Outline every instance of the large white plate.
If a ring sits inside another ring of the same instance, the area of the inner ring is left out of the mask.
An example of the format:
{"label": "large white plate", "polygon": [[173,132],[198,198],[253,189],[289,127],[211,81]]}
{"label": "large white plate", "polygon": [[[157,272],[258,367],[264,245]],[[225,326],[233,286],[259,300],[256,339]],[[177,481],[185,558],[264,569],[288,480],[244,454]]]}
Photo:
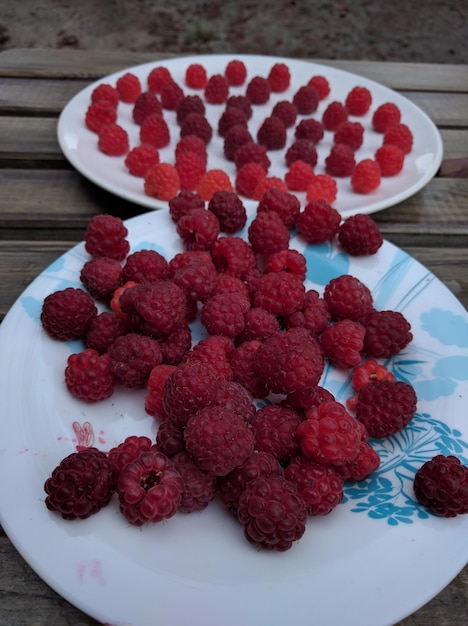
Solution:
{"label": "large white plate", "polygon": [[[130,71],[139,77],[145,89],[149,70],[160,65],[167,67],[176,81],[183,87],[186,94],[201,93],[184,87],[185,70],[192,63],[202,63],[209,74],[223,73],[228,61],[234,58],[243,60],[248,70],[248,77],[245,86],[230,89],[232,94],[243,94],[248,81],[255,76],[266,77],[274,62],[284,62],[289,66],[291,73],[291,85],[287,92],[272,95],[267,105],[254,107],[254,113],[248,125],[254,139],[260,125],[278,100],[291,99],[295,92],[313,76],[319,74],[326,76],[331,86],[331,93],[320,105],[314,117],[320,119],[325,107],[334,100],[344,102],[347,93],[356,85],[369,87],[373,96],[373,103],[370,112],[362,118],[351,118],[361,121],[365,128],[363,145],[356,154],[357,160],[372,157],[382,141],[382,136],[371,129],[372,111],[381,104],[390,101],[398,105],[402,113],[402,121],[410,127],[414,136],[414,148],[406,158],[404,169],[398,176],[384,179],[376,191],[367,195],[353,193],[348,178],[338,180],[338,196],[334,205],[344,217],[358,212],[371,213],[399,203],[414,194],[429,182],[438,170],[443,154],[442,142],[436,126],[423,111],[398,93],[378,83],[357,75],[322,65],[297,60],[253,55],[209,55],[205,56],[178,58],[139,65],[108,76],[82,90],[64,108],[58,121],[58,141],[65,156],[76,169],[97,185],[125,199],[148,208],[162,208],[168,203],[148,197],[144,192],[142,180],[129,175],[123,158],[109,157],[97,151],[97,136],[85,127],[84,118],[93,89],[102,82],[114,85],[121,74]],[[236,171],[234,164],[223,157],[223,140],[217,134],[217,122],[225,105],[207,105],[206,114],[213,128],[213,138],[208,146],[209,156],[208,169],[222,167],[234,183]],[[131,146],[137,145],[139,128],[132,121],[132,106],[120,103],[119,108],[119,122],[128,131]],[[164,112],[171,131],[171,144],[160,152],[161,160],[173,163],[174,148],[179,138],[179,131],[174,112]],[[326,132],[324,139],[317,145],[318,161],[315,173],[324,173],[324,160],[332,147],[333,133]],[[268,174],[283,177],[287,169],[284,160],[285,150],[268,152],[272,164]],[[294,128],[288,130],[287,148],[293,140]],[[301,201],[305,201],[305,194],[297,194]]]}
{"label": "large white plate", "polygon": [[[418,412],[411,424],[397,436],[373,443],[382,458],[381,467],[368,480],[346,487],[345,500],[326,518],[310,518],[305,536],[286,553],[257,552],[244,538],[241,526],[214,501],[202,514],[178,514],[166,523],[132,528],[119,512],[116,500],[89,520],[68,522],[49,512],[44,504],[43,483],[57,463],[82,443],[107,450],[132,434],[156,435],[156,422],[144,412],[144,391],[121,391],[102,403],[90,405],[73,399],[64,388],[63,370],[69,352],[83,349],[78,342],[66,343],[50,340],[38,322],[44,296],[67,286],[79,286],[79,269],[89,257],[80,243],[45,270],[16,302],[0,326],[0,395],[3,407],[0,428],[0,522],[21,554],[44,580],[70,602],[103,623],[124,626],[185,626],[195,623],[231,626],[302,624],[380,626],[391,625],[425,604],[456,576],[468,560],[468,515],[446,520],[429,514],[415,502],[411,484],[417,467],[437,453],[455,454],[468,463],[466,400],[468,393],[468,313],[435,276],[405,253],[386,241],[374,257],[350,259],[332,245],[306,246],[295,236],[291,245],[305,253],[309,268],[307,286],[320,290],[334,276],[351,272],[371,288],[377,308],[401,310],[413,326],[414,342],[387,364],[398,378],[410,381],[419,396]],[[182,248],[166,209],[141,215],[127,221],[132,249],[153,248],[170,258]],[[343,402],[351,393],[349,379],[329,368],[321,381]],[[194,325],[194,341],[202,335]],[[255,204],[248,205],[250,215]]]}

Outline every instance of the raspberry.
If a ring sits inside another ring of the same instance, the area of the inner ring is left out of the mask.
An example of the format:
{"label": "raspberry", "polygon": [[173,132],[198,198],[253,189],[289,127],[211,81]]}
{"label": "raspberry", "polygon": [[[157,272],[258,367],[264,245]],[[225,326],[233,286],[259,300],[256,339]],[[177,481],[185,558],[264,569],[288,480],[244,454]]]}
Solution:
{"label": "raspberry", "polygon": [[114,108],[117,108],[119,100],[119,93],[117,89],[111,85],[106,83],[101,83],[92,91],[91,98],[91,103],[105,102]]}
{"label": "raspberry", "polygon": [[[183,290],[188,299],[203,302],[213,295],[216,289],[217,281],[217,273],[208,251],[207,253],[207,259],[197,258],[196,257],[177,267],[173,263],[171,266],[171,276],[174,283]],[[179,257],[185,254],[192,254],[200,251],[187,251],[175,256]]]}
{"label": "raspberry", "polygon": [[351,176],[356,163],[353,149],[348,144],[334,144],[325,160],[325,169],[327,174],[336,177],[346,177]]}
{"label": "raspberry", "polygon": [[319,463],[329,463],[333,465],[341,465],[354,460],[357,456],[361,439],[361,432],[354,418],[349,414],[341,403],[334,401],[324,401],[316,407],[311,408],[306,411],[306,420],[299,425],[297,432],[301,440],[301,448],[304,455]]}
{"label": "raspberry", "polygon": [[196,113],[205,116],[205,106],[202,99],[197,95],[186,95],[181,99],[177,105],[176,112],[176,119],[178,124],[182,125],[186,117],[191,113]]}
{"label": "raspberry", "polygon": [[247,69],[243,61],[237,59],[233,59],[227,63],[224,73],[224,75],[229,85],[235,86],[239,86],[243,85],[246,79],[247,75]]}
{"label": "raspberry", "polygon": [[254,306],[261,307],[276,315],[285,316],[289,316],[302,307],[304,300],[305,292],[305,288],[303,283],[299,277],[287,271],[280,271],[278,272],[270,272],[259,278],[254,295],[253,302]]}
{"label": "raspberry", "polygon": [[288,101],[284,100],[285,101],[280,101],[275,104],[272,110],[271,115],[280,119],[283,124],[285,128],[289,128],[295,125],[298,112],[296,106],[292,103]]}
{"label": "raspberry", "polygon": [[343,479],[337,469],[329,465],[315,462],[303,456],[298,456],[286,467],[284,477],[297,487],[306,504],[308,515],[327,515],[343,500]]}
{"label": "raspberry", "polygon": [[374,112],[372,118],[372,126],[375,131],[381,133],[385,133],[392,125],[400,123],[401,117],[401,112],[398,106],[391,102],[387,102],[379,106]]}
{"label": "raspberry", "polygon": [[87,128],[93,132],[98,133],[107,125],[116,123],[117,117],[117,113],[114,105],[105,100],[104,100],[93,103],[89,106],[86,112],[85,119],[85,124]]}
{"label": "raspberry", "polygon": [[204,96],[207,102],[211,104],[222,104],[226,102],[229,94],[229,85],[225,77],[220,74],[215,74],[210,76],[204,90]]}
{"label": "raspberry", "polygon": [[294,191],[306,191],[306,190],[314,177],[314,170],[310,165],[299,159],[292,163],[285,175],[284,180],[289,190]]}
{"label": "raspberry", "polygon": [[368,112],[372,102],[372,96],[370,91],[366,87],[358,86],[354,86],[347,95],[345,101],[345,105],[350,115],[363,116]]}
{"label": "raspberry", "polygon": [[272,272],[287,271],[299,277],[303,282],[306,278],[307,269],[306,264],[306,260],[303,254],[294,249],[288,249],[290,248],[270,254],[265,262],[264,273]]}
{"label": "raspberry", "polygon": [[162,358],[161,351],[158,343],[152,338],[134,333],[128,333],[119,337],[118,336],[107,352],[110,356],[110,368],[113,375],[117,381],[125,387],[130,389],[144,386],[148,379],[152,369],[157,365],[161,364]]}
{"label": "raspberry", "polygon": [[320,337],[320,341],[325,353],[328,358],[336,368],[345,369],[354,367],[360,364],[364,341],[365,329],[359,322],[348,319],[340,320],[329,326],[324,330]]}
{"label": "raspberry", "polygon": [[380,464],[380,457],[367,441],[361,441],[356,458],[352,461],[348,462],[336,467],[336,471],[340,474],[343,480],[356,482],[365,479],[376,470],[377,470]]}
{"label": "raspberry", "polygon": [[219,386],[222,380],[232,380],[232,371],[229,362],[229,355],[234,348],[234,344],[229,337],[221,335],[214,335],[206,337],[195,344],[189,352],[184,356],[183,363],[190,363],[195,361],[210,366],[217,374],[219,379],[213,392],[213,403],[218,405],[218,396]]}
{"label": "raspberry", "polygon": [[109,503],[115,488],[115,477],[112,467],[104,453],[95,448],[87,448],[71,454],[62,460],[43,484],[47,496],[44,502],[49,510],[60,513],[64,520],[85,519],[96,513]]}
{"label": "raspberry", "polygon": [[224,237],[220,237],[215,241],[210,250],[213,261],[218,271],[222,271],[239,278],[244,279],[249,272],[256,267],[256,257],[252,248],[249,244],[240,237],[236,236],[228,236]]}
{"label": "raspberry", "polygon": [[260,451],[268,452],[280,461],[288,461],[294,456],[300,453],[300,441],[296,432],[297,428],[303,419],[299,413],[292,409],[278,405],[271,404],[258,409],[254,416],[250,419],[250,423],[255,439],[255,448]]}
{"label": "raspberry", "polygon": [[244,329],[238,334],[237,339],[240,343],[254,340],[263,341],[280,330],[279,323],[276,316],[262,308],[258,307],[253,307],[244,315]]}
{"label": "raspberry", "polygon": [[413,144],[413,134],[407,125],[399,123],[389,126],[385,131],[383,139],[383,145],[393,145],[399,147],[405,155],[411,152]]}
{"label": "raspberry", "polygon": [[327,401],[334,401],[335,399],[333,395],[326,389],[318,385],[314,385],[299,392],[293,392],[287,396],[287,398],[283,401],[284,405],[296,409],[301,409],[305,411],[311,408],[316,407],[320,404]]}
{"label": "raspberry", "polygon": [[271,91],[279,93],[285,91],[289,88],[290,84],[290,71],[288,66],[284,63],[275,63],[270,70],[267,78]]}
{"label": "raspberry", "polygon": [[345,252],[351,255],[372,255],[376,253],[383,243],[383,237],[377,224],[368,214],[357,214],[346,219],[340,226],[338,237],[340,243]]}
{"label": "raspberry", "polygon": [[242,385],[251,393],[254,398],[262,398],[268,394],[268,389],[264,383],[259,377],[259,370],[256,358],[258,349],[262,345],[260,341],[256,340],[250,340],[242,343],[235,348],[229,355],[229,360],[233,374],[233,379]]}
{"label": "raspberry", "polygon": [[301,160],[314,168],[318,161],[317,152],[314,143],[306,139],[296,139],[289,147],[285,155],[285,160],[288,167],[290,167],[293,162],[297,160]]}
{"label": "raspberry", "polygon": [[271,164],[271,163],[267,155],[267,148],[252,141],[244,141],[235,152],[234,159],[237,170],[239,170],[244,164],[254,162],[260,164],[267,173]]}
{"label": "raspberry", "polygon": [[170,460],[160,451],[143,451],[135,460],[127,464],[121,471],[117,482],[120,510],[128,522],[139,527],[148,522],[157,523],[170,518],[176,513],[181,500],[185,482]]}
{"label": "raspberry", "polygon": [[215,294],[226,293],[234,293],[250,298],[250,293],[249,286],[240,278],[229,273],[221,271],[217,275]]}
{"label": "raspberry", "polygon": [[352,122],[348,120],[339,125],[334,134],[334,143],[339,144],[341,143],[349,145],[354,151],[358,150],[361,146],[363,142],[364,128],[362,124],[358,122]]}
{"label": "raspberry", "polygon": [[253,198],[254,192],[257,186],[262,179],[266,177],[267,174],[264,168],[258,163],[252,162],[250,163],[245,163],[237,172],[235,182],[235,189],[236,193],[250,199]]}
{"label": "raspberry", "polygon": [[174,222],[178,222],[179,219],[190,211],[195,208],[204,208],[205,204],[203,200],[195,192],[183,190],[169,200],[169,213]]}
{"label": "raspberry", "polygon": [[306,190],[306,199],[309,203],[314,200],[323,200],[329,204],[333,203],[336,199],[338,190],[336,180],[328,174],[316,174],[309,183]]}
{"label": "raspberry", "polygon": [[244,320],[244,316],[250,305],[249,301],[239,296],[239,294],[224,293],[214,295],[204,304],[200,314],[200,320],[202,324],[211,335],[224,335],[233,338],[243,330],[245,324]]}
{"label": "raspberry", "polygon": [[362,365],[354,369],[352,379],[352,386],[355,391],[357,391],[366,384],[380,380],[386,380],[393,381],[395,376],[383,365],[372,359],[367,359]]}
{"label": "raspberry", "polygon": [[112,311],[105,311],[93,317],[85,337],[84,341],[86,348],[91,348],[100,354],[104,354],[117,337],[126,333],[127,329],[123,319]]}
{"label": "raspberry", "polygon": [[361,321],[365,328],[364,351],[370,356],[376,358],[387,358],[397,354],[403,350],[412,340],[411,326],[401,312],[389,310],[387,311],[371,311],[364,316]]}
{"label": "raspberry", "polygon": [[322,116],[322,123],[325,130],[332,131],[336,131],[340,124],[348,119],[348,111],[342,103],[338,101],[334,101],[328,105],[324,112]]}
{"label": "raspberry", "polygon": [[196,135],[186,135],[179,140],[176,146],[175,151],[175,155],[176,163],[182,153],[186,152],[195,153],[199,158],[203,160],[205,167],[207,162],[207,149],[205,141],[200,137]]}
{"label": "raspberry", "polygon": [[309,115],[313,113],[317,110],[319,102],[318,94],[314,86],[309,84],[301,87],[299,89],[294,95],[292,100],[299,114],[304,115]]}
{"label": "raspberry", "polygon": [[156,443],[157,449],[168,457],[173,458],[178,453],[185,449],[184,428],[181,427],[175,424],[170,418],[165,419],[159,424],[156,436]]}
{"label": "raspberry", "polygon": [[126,320],[127,314],[122,311],[120,303],[120,299],[126,290],[137,285],[134,281],[130,281],[120,287],[115,291],[110,303],[110,306],[113,312],[115,312],[122,320]]}
{"label": "raspberry", "polygon": [[164,118],[156,114],[152,114],[147,116],[141,124],[140,129],[139,136],[141,143],[151,145],[157,149],[161,149],[170,144],[170,133],[169,128]]}
{"label": "raspberry", "polygon": [[458,458],[453,455],[446,456],[439,454],[423,464],[416,472],[413,485],[416,498],[419,503],[428,508],[437,515],[449,518],[468,513],[468,469]]}
{"label": "raspberry", "polygon": [[133,281],[140,283],[149,283],[169,278],[169,265],[166,259],[160,253],[155,250],[145,249],[141,249],[129,255],[126,260],[123,270],[123,278],[124,282]]}
{"label": "raspberry", "polygon": [[160,101],[155,94],[149,91],[146,91],[138,96],[133,107],[132,114],[133,120],[137,125],[141,125],[146,117],[153,114],[162,116],[163,112],[162,106]]}
{"label": "raspberry", "polygon": [[208,79],[206,70],[203,65],[196,63],[192,63],[186,68],[185,78],[185,82],[187,86],[193,89],[204,89],[206,85]]}
{"label": "raspberry", "polygon": [[234,126],[243,126],[247,127],[247,118],[243,110],[237,107],[231,107],[227,106],[222,114],[219,119],[218,124],[218,133],[221,137],[225,137],[229,129]]}
{"label": "raspberry", "polygon": [[364,385],[357,393],[356,417],[366,428],[369,436],[373,438],[385,438],[398,432],[410,423],[416,411],[417,399],[414,389],[408,384],[402,381],[394,381],[382,380]]}
{"label": "raspberry", "polygon": [[176,156],[175,167],[178,172],[181,190],[190,191],[195,190],[199,183],[201,178],[206,171],[206,159],[195,152],[185,151],[187,152],[181,152]]}
{"label": "raspberry", "polygon": [[270,475],[272,476],[263,476],[249,482],[240,496],[237,515],[239,520],[244,526],[244,532],[246,539],[258,548],[280,551],[285,551],[291,548],[294,542],[300,539],[305,532],[307,516],[306,505],[296,486],[281,476]]}
{"label": "raspberry", "polygon": [[165,363],[156,366],[152,369],[149,377],[146,383],[147,390],[148,392],[145,399],[145,412],[159,420],[163,420],[167,418],[163,403],[164,387],[166,381],[169,375],[174,371],[176,366]]}
{"label": "raspberry", "polygon": [[170,71],[166,67],[162,66],[155,66],[149,73],[147,77],[147,81],[148,87],[151,91],[155,93],[159,93],[161,89],[163,84],[173,80]]}
{"label": "raspberry", "polygon": [[158,340],[162,355],[162,359],[165,364],[174,365],[178,365],[182,360],[186,353],[190,350],[192,343],[192,335],[189,323],[194,320],[195,316],[192,314],[187,313],[187,318],[186,323]]}
{"label": "raspberry", "polygon": [[98,149],[105,154],[109,156],[123,156],[129,151],[129,138],[126,130],[117,124],[107,124],[100,129],[98,136]]}
{"label": "raspberry", "polygon": [[239,108],[243,111],[248,121],[251,118],[253,113],[252,107],[249,100],[246,96],[242,95],[230,95],[226,102],[226,107],[232,107]]}
{"label": "raspberry", "polygon": [[348,319],[359,320],[373,309],[373,297],[368,287],[357,278],[347,274],[331,279],[325,287],[323,297],[328,307],[331,316],[333,320]]}
{"label": "raspberry", "polygon": [[159,163],[159,152],[153,145],[140,145],[131,149],[128,153],[125,160],[125,164],[131,175],[139,177],[144,177],[150,168],[157,163]]}
{"label": "raspberry", "polygon": [[337,234],[341,220],[341,216],[339,212],[322,199],[309,201],[299,216],[297,222],[298,231],[303,235],[307,242],[315,244],[322,243],[330,240]]}
{"label": "raspberry", "polygon": [[202,409],[199,413],[192,415],[188,421],[185,431],[185,441],[187,450],[194,458],[202,469],[212,472],[217,476],[224,476],[242,464],[254,451],[254,435],[244,419],[235,412],[224,407],[213,406]]}
{"label": "raspberry", "polygon": [[160,200],[168,201],[176,195],[180,187],[180,181],[178,173],[175,167],[169,163],[161,162],[152,166],[148,171],[144,178],[144,188],[145,194]]}
{"label": "raspberry", "polygon": [[234,233],[241,230],[245,225],[247,218],[246,210],[242,202],[234,192],[222,191],[216,191],[213,195],[208,204],[208,209],[215,214],[219,222],[220,230],[227,233]]}
{"label": "raspberry", "polygon": [[130,72],[126,72],[126,73],[119,77],[116,83],[116,88],[119,94],[120,99],[126,103],[135,103],[136,100],[141,93],[142,89],[140,81],[137,76]]}
{"label": "raspberry", "polygon": [[[247,127],[243,124],[239,125],[234,125],[227,131],[224,139],[223,150],[224,155],[227,160],[231,161],[235,160],[235,156],[238,150],[245,144],[253,143],[252,137]],[[263,148],[266,152],[266,148]]]}
{"label": "raspberry", "polygon": [[271,93],[271,87],[269,81],[265,78],[259,76],[255,76],[255,77],[251,79],[246,88],[246,96],[251,104],[256,105],[261,105],[265,104],[269,101]]}
{"label": "raspberry", "polygon": [[302,391],[311,386],[318,384],[323,371],[324,363],[323,352],[318,342],[305,330],[301,328],[294,328],[284,331],[280,331],[268,339],[258,347],[256,354],[256,362],[261,379],[271,392],[288,394],[297,391]]}
{"label": "raspberry", "polygon": [[328,80],[324,76],[320,75],[314,75],[308,82],[308,84],[314,86],[318,94],[320,100],[325,99],[329,95],[330,91],[330,86]]}
{"label": "raspberry", "polygon": [[177,107],[182,99],[184,98],[184,93],[182,88],[173,80],[170,80],[165,82],[161,85],[159,93],[160,99],[163,109],[172,111],[176,111]]}
{"label": "raspberry", "polygon": [[296,127],[294,133],[295,139],[305,139],[312,142],[315,145],[323,139],[324,135],[324,129],[322,123],[312,118],[308,118],[300,121]]}
{"label": "raspberry", "polygon": [[114,382],[110,367],[110,360],[107,354],[100,356],[94,349],[86,349],[83,351],[69,356],[67,360],[67,365],[65,369],[65,381],[68,391],[76,398],[91,402],[95,402],[108,398],[113,394],[114,388]]}
{"label": "raspberry", "polygon": [[181,501],[179,505],[179,510],[185,513],[204,510],[215,497],[217,492],[217,479],[215,475],[209,472],[203,470],[198,466],[189,453],[185,451],[181,451],[172,457],[174,467],[180,474],[184,482],[184,487]]}
{"label": "raspberry", "polygon": [[328,307],[324,299],[320,297],[317,291],[311,289],[306,291],[303,306],[300,310],[287,317],[283,320],[286,328],[303,327],[307,329],[312,335],[317,336],[327,327],[331,317]]}
{"label": "raspberry", "polygon": [[232,184],[228,175],[224,170],[218,169],[211,169],[203,174],[196,189],[196,191],[204,201],[209,202],[216,191],[225,191],[232,192],[233,190]]}
{"label": "raspberry", "polygon": [[205,116],[199,113],[189,113],[185,118],[181,126],[180,133],[180,138],[182,139],[187,136],[194,135],[198,137],[204,141],[205,145],[209,143],[211,140],[213,132],[211,125]]}
{"label": "raspberry", "polygon": [[279,214],[274,211],[260,211],[255,217],[250,224],[248,230],[248,239],[254,251],[259,254],[266,256],[275,252],[289,248],[290,233]]}
{"label": "raspberry", "polygon": [[178,234],[183,241],[186,250],[209,250],[211,246],[218,236],[220,231],[220,225],[218,219],[214,213],[204,208],[194,209],[187,214],[183,216],[178,220],[176,229]]}
{"label": "raspberry", "polygon": [[382,176],[393,176],[398,174],[403,170],[405,154],[402,149],[395,145],[389,143],[381,146],[375,153],[374,157],[379,166],[380,170]]}
{"label": "raspberry", "polygon": [[80,273],[80,280],[88,292],[97,300],[109,303],[115,291],[121,284],[123,276],[123,271],[120,262],[106,257],[96,257],[84,264]]}
{"label": "raspberry", "polygon": [[115,473],[116,477],[118,477],[121,471],[127,463],[134,461],[142,452],[151,450],[154,444],[147,436],[130,436],[109,451],[107,457]]}
{"label": "raspberry", "polygon": [[214,400],[214,406],[218,406],[223,407],[238,413],[241,417],[247,421],[255,415],[256,411],[256,407],[253,401],[253,398],[249,391],[238,382],[231,380],[221,379],[217,385]]}
{"label": "raspberry", "polygon": [[92,320],[97,314],[97,309],[91,295],[82,289],[69,287],[50,294],[44,299],[40,317],[42,325],[47,334],[54,339],[65,341],[75,340],[83,337],[87,332]]}
{"label": "raspberry", "polygon": [[356,193],[366,194],[372,192],[380,186],[381,180],[381,171],[378,162],[372,159],[368,158],[357,163],[351,175],[351,186]]}
{"label": "raspberry", "polygon": [[280,150],[285,146],[287,137],[286,132],[286,128],[279,118],[275,117],[266,117],[260,126],[257,133],[257,140],[260,145],[264,145],[269,150]]}

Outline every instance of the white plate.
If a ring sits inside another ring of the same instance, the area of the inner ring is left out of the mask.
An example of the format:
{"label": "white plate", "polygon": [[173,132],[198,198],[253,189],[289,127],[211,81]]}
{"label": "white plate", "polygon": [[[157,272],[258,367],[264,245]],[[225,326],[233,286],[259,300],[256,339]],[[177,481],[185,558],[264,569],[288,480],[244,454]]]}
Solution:
{"label": "white plate", "polygon": [[[313,117],[320,119],[325,107],[334,100],[343,102],[348,92],[356,85],[369,87],[373,97],[373,103],[370,112],[362,118],[351,118],[361,121],[365,128],[363,145],[356,154],[356,160],[372,157],[382,141],[382,135],[371,130],[372,113],[378,105],[390,101],[398,105],[402,113],[402,121],[410,127],[414,136],[413,151],[406,157],[404,170],[396,177],[384,178],[376,191],[365,196],[352,191],[348,178],[338,180],[338,196],[334,205],[344,217],[358,212],[371,213],[399,203],[414,194],[430,181],[439,168],[443,153],[442,142],[436,126],[424,112],[407,99],[385,86],[360,76],[325,66],[298,60],[252,55],[209,55],[205,56],[178,58],[139,65],[108,76],[82,90],[64,108],[58,122],[58,140],[64,154],[73,166],[92,182],[125,199],[151,209],[164,207],[167,203],[148,197],[144,192],[142,180],[129,174],[123,158],[109,157],[97,151],[97,136],[85,127],[84,118],[93,89],[100,83],[114,84],[120,76],[129,70],[141,79],[144,89],[149,71],[159,65],[167,67],[176,81],[183,87],[186,94],[200,93],[184,87],[185,70],[192,63],[202,63],[210,75],[223,72],[230,59],[242,59],[249,71],[245,86],[230,89],[230,94],[243,94],[248,81],[256,75],[266,77],[274,62],[285,62],[291,71],[291,85],[287,92],[272,95],[267,105],[253,107],[255,111],[248,125],[254,139],[261,123],[271,110],[276,101],[291,99],[295,92],[313,76],[319,74],[326,76],[331,86],[331,93],[320,105]],[[233,163],[223,157],[223,141],[217,134],[217,122],[225,105],[206,105],[206,114],[213,128],[213,138],[208,147],[209,155],[208,168],[223,168],[234,183],[236,171]],[[118,121],[128,132],[132,148],[139,143],[137,125],[131,120],[132,105],[120,104]],[[165,111],[165,117],[171,131],[171,144],[160,152],[161,160],[173,163],[174,148],[179,138],[179,131],[174,112]],[[333,134],[326,131],[324,139],[317,145],[318,161],[315,173],[324,173],[324,160],[332,146]],[[268,174],[283,177],[287,170],[284,160],[284,150],[268,152],[272,164]],[[287,147],[293,140],[294,128],[288,130]],[[301,201],[305,203],[305,194],[297,194]]]}
{"label": "white plate", "polygon": [[[466,400],[468,393],[468,315],[456,298],[423,266],[387,241],[374,257],[350,259],[332,246],[306,246],[295,236],[291,245],[307,255],[309,286],[321,290],[331,277],[350,272],[371,287],[377,308],[401,310],[413,325],[414,339],[404,352],[387,363],[396,376],[412,383],[419,397],[418,414],[404,431],[388,440],[373,442],[383,461],[378,471],[366,481],[345,487],[346,500],[325,518],[310,518],[304,537],[285,553],[257,552],[244,538],[241,526],[214,501],[202,514],[178,514],[166,523],[137,528],[130,526],[119,512],[116,500],[89,520],[68,522],[45,509],[43,484],[56,464],[79,444],[92,445],[106,451],[131,434],[155,435],[157,423],[144,412],[144,391],[121,391],[102,403],[88,404],[73,399],[64,388],[63,369],[69,353],[82,349],[79,342],[64,343],[50,340],[38,322],[44,296],[67,286],[79,286],[79,270],[88,257],[82,243],[58,259],[33,282],[10,310],[0,328],[0,395],[3,407],[0,431],[0,521],[13,543],[38,574],[63,597],[96,619],[115,626],[186,626],[190,624],[237,626],[300,624],[381,626],[393,624],[425,604],[456,576],[468,560],[468,515],[446,520],[428,513],[415,503],[411,482],[417,467],[437,453],[453,453],[468,463]],[[141,215],[127,221],[132,249],[153,248],[170,257],[182,249],[166,210]],[[322,381],[342,402],[351,394],[349,379],[328,368]]]}

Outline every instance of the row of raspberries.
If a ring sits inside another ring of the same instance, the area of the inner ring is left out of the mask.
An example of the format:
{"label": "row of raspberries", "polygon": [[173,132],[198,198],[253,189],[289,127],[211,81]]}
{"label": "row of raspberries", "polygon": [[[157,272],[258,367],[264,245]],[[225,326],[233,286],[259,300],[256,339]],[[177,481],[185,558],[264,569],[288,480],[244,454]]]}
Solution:
{"label": "row of raspberries", "polygon": [[[350,189],[365,195],[380,186],[382,177],[394,176],[402,171],[406,155],[412,150],[413,136],[409,127],[402,122],[399,106],[389,101],[373,109],[369,131],[382,134],[382,141],[372,158],[358,159],[358,152],[364,142],[365,126],[360,120],[371,110],[372,95],[368,88],[357,85],[351,89],[343,102],[331,99],[331,89],[327,79],[320,75],[313,76],[293,94],[270,107],[261,123],[251,124],[252,108],[268,105],[272,93],[283,93],[290,88],[290,69],[283,63],[274,63],[267,77],[255,76],[247,82],[247,70],[243,62],[234,60],[227,64],[224,74],[209,75],[200,64],[192,64],[187,68],[184,85],[178,84],[166,67],[157,65],[149,72],[145,86],[136,75],[127,71],[114,84],[101,83],[93,91],[85,116],[85,126],[98,135],[97,148],[106,155],[124,157],[129,174],[143,178],[144,193],[166,202],[181,190],[195,191],[208,202],[216,190],[233,190],[247,198],[258,200],[266,188],[273,187],[294,192],[305,192],[308,200],[321,198],[333,203],[337,195],[336,178],[350,177]],[[235,162],[236,174],[232,180],[223,168],[210,168],[207,149],[215,132],[223,141],[223,155],[227,161]],[[138,126],[138,145],[130,145],[128,133],[118,120],[119,103],[132,105],[132,121]],[[322,165],[325,172],[317,173],[313,170],[318,164],[317,146],[328,132],[332,138],[332,146]],[[270,171],[271,163],[268,153],[283,150],[286,175]],[[160,151],[172,143],[175,147],[173,159],[161,161]],[[208,118],[205,104],[219,105],[218,119]],[[232,95],[229,88],[246,83],[243,94]],[[320,100],[330,100],[319,119],[317,112]],[[175,122],[168,121],[168,111],[175,113]],[[289,129],[294,129],[292,141],[287,138]]]}

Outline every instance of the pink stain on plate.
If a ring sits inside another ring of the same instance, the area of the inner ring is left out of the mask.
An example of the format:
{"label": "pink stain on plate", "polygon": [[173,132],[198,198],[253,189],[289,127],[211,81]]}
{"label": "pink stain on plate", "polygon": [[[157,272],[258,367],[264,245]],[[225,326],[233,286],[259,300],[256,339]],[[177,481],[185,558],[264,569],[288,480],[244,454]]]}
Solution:
{"label": "pink stain on plate", "polygon": [[87,577],[94,579],[102,586],[106,585],[106,581],[103,575],[101,564],[98,560],[94,560],[89,564],[80,562],[77,567],[77,572],[78,580],[80,584],[85,584]]}
{"label": "pink stain on plate", "polygon": [[94,445],[95,438],[93,428],[90,422],[85,422],[82,424],[76,421],[72,425],[77,441],[76,449],[78,450],[90,447]]}

